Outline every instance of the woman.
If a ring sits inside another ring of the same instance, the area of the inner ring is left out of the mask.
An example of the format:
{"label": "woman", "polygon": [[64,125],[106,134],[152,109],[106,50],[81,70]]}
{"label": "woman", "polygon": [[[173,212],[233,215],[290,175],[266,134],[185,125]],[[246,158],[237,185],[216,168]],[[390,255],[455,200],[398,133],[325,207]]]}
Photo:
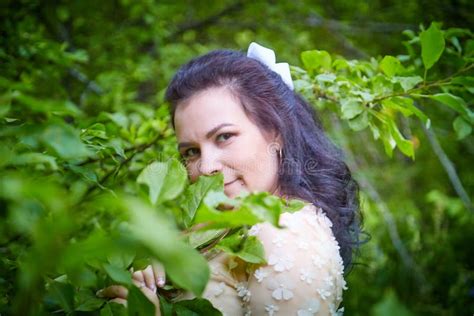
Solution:
{"label": "woman", "polygon": [[[274,52],[252,42],[247,56],[232,50],[216,50],[192,60],[180,69],[170,83],[166,95],[169,102],[180,153],[184,160],[191,181],[195,181],[200,175],[223,173],[226,195],[233,198],[244,191],[265,191],[288,198],[296,198],[309,202],[303,209],[295,213],[282,213],[281,224],[286,227],[280,230],[267,223],[261,223],[251,228],[250,234],[257,236],[264,246],[267,264],[257,267],[246,266],[243,262],[237,262],[223,253],[210,260],[212,276],[203,296],[225,315],[241,315],[245,313],[255,315],[335,315],[342,300],[342,290],[346,288],[342,272],[350,266],[353,251],[358,245],[359,226],[357,186],[339,152],[325,135],[321,127],[314,119],[315,114],[309,104],[294,92],[288,64],[275,64]],[[145,271],[134,272],[134,279],[145,284],[144,291],[151,296],[148,290],[163,285],[163,273],[149,266]]]}

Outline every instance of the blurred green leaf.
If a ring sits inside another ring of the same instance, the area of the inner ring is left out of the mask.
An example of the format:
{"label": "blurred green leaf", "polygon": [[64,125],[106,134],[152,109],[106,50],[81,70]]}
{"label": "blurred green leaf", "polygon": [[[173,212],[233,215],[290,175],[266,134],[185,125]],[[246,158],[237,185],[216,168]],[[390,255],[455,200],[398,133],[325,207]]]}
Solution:
{"label": "blurred green leaf", "polygon": [[330,55],[327,51],[317,50],[312,50],[310,51],[305,51],[301,53],[301,59],[306,69],[311,72],[320,70],[327,71],[331,70],[332,59]]}
{"label": "blurred green leaf", "polygon": [[91,152],[79,138],[79,134],[74,128],[69,125],[65,124],[52,124],[47,127],[43,133],[42,137],[42,141],[46,144],[58,154],[61,158],[66,159],[77,159],[87,157],[91,155]]}
{"label": "blurred green leaf", "polygon": [[205,259],[192,248],[181,240],[176,230],[165,217],[152,210],[148,206],[137,200],[129,199],[126,202],[130,213],[131,221],[131,230],[135,238],[136,238],[152,251],[153,255],[164,265],[165,269],[171,280],[181,287],[190,290],[197,295],[200,295],[203,291],[209,278],[209,268]]}
{"label": "blurred green leaf", "polygon": [[155,162],[146,167],[140,174],[137,179],[137,182],[147,185],[149,189],[149,195],[150,201],[154,204],[159,203],[176,198],[183,190],[187,180],[187,172],[178,160],[174,159],[170,159],[166,162]]}
{"label": "blurred green leaf", "polygon": [[146,315],[155,315],[155,307],[153,303],[143,294],[141,290],[134,286],[129,287],[127,300],[128,314],[129,316]]}
{"label": "blurred green leaf", "polygon": [[457,96],[453,95],[449,93],[441,93],[433,95],[432,95],[428,97],[450,107],[451,108],[461,114],[469,117],[470,113],[470,112],[466,105],[465,101],[461,98]]}
{"label": "blurred green leaf", "polygon": [[402,72],[404,68],[398,59],[392,56],[385,56],[380,63],[380,68],[384,73],[386,75],[389,77],[392,77]]}
{"label": "blurred green leaf", "polygon": [[131,274],[130,272],[125,270],[122,268],[115,266],[111,264],[104,264],[103,266],[105,270],[112,280],[117,283],[129,286],[132,285],[132,281]]}
{"label": "blurred green leaf", "polygon": [[181,301],[174,305],[174,312],[178,316],[197,316],[202,315],[219,316],[223,314],[215,308],[213,306],[208,300],[200,298],[196,298],[192,300],[187,300]]}
{"label": "blurred green leaf", "polygon": [[453,127],[456,132],[458,141],[459,140],[463,139],[472,133],[472,126],[464,119],[460,116],[459,116],[454,120],[453,125]]}

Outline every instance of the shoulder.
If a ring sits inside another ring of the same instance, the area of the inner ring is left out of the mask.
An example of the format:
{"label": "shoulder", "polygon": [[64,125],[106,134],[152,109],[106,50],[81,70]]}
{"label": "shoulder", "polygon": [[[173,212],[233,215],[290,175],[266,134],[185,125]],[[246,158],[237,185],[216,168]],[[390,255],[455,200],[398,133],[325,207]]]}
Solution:
{"label": "shoulder", "polygon": [[270,314],[278,312],[280,314],[305,314],[305,312],[318,311],[322,314],[336,314],[336,310],[342,300],[342,292],[346,285],[343,275],[343,265],[339,250],[339,246],[331,230],[332,223],[321,210],[310,203],[298,212],[282,214],[280,223],[283,228],[277,228],[268,223],[262,223],[254,226],[250,232],[260,239],[264,247],[267,264],[256,267],[251,272],[248,283],[248,288],[251,294],[248,304],[252,313],[263,314]]}

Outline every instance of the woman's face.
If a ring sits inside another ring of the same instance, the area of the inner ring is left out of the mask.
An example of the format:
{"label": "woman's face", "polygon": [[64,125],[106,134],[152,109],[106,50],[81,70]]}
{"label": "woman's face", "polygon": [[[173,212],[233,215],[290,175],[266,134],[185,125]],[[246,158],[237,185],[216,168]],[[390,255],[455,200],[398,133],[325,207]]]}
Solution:
{"label": "woman's face", "polygon": [[185,102],[181,103],[177,106],[174,119],[180,154],[185,160],[188,173],[193,183],[200,175],[209,175],[219,172],[223,174],[225,187],[224,188],[225,194],[230,197],[234,197],[243,191],[267,191],[277,195],[278,163],[277,150],[282,147],[276,142],[275,137],[262,133],[258,127],[248,118],[237,98],[225,87],[211,88],[197,93]]}

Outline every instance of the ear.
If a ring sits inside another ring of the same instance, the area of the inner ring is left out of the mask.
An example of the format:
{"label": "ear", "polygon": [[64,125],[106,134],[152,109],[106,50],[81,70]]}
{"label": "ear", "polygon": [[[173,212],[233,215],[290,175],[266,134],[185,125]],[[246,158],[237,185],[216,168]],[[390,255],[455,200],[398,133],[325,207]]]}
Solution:
{"label": "ear", "polygon": [[283,149],[283,140],[280,134],[278,133],[274,139],[274,142],[279,144],[280,148]]}

